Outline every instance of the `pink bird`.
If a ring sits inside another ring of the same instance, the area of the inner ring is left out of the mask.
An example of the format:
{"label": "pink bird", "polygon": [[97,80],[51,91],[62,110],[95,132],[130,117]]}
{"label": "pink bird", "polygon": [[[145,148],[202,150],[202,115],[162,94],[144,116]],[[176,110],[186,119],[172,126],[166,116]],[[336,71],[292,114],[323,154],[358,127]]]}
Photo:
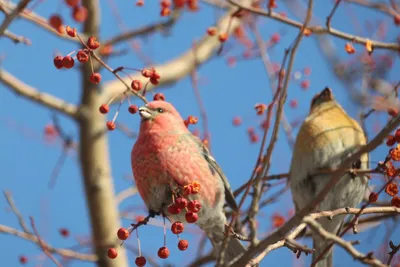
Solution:
{"label": "pink bird", "polygon": [[[131,160],[133,173],[138,190],[151,214],[159,213],[164,214],[169,220],[185,222],[185,211],[178,214],[172,214],[168,211],[168,207],[173,204],[172,190],[178,187],[182,187],[197,181],[201,187],[200,191],[194,195],[190,195],[190,200],[199,200],[202,206],[198,214],[197,225],[206,232],[214,247],[214,253],[218,252],[225,235],[226,218],[223,209],[225,199],[232,208],[236,210],[237,206],[228,182],[218,165],[202,142],[187,129],[182,118],[172,104],[164,101],[153,101],[140,108],[139,112],[141,119],[139,136],[131,152]],[[239,240],[231,237],[225,255],[225,263],[230,262],[246,251]]]}

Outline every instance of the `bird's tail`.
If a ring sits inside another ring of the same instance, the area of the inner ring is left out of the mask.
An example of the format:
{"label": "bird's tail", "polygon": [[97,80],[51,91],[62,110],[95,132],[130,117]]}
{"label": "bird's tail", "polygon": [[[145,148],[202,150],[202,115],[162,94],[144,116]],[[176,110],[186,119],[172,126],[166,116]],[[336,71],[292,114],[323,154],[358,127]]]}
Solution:
{"label": "bird's tail", "polygon": [[[224,254],[224,266],[230,266],[229,263],[232,262],[240,257],[246,250],[246,249],[242,243],[237,239],[233,237],[231,237],[227,243],[227,247]],[[215,255],[217,258],[220,254],[221,248],[223,244],[223,240],[225,239],[225,235],[223,233],[219,234],[215,234],[215,232],[213,233],[208,235],[213,246]]]}
{"label": "bird's tail", "polygon": [[[313,246],[315,251],[312,255],[312,262],[318,259],[318,261],[314,267],[333,267],[333,247],[330,247],[328,251],[324,252],[332,243],[328,241],[316,233],[312,233],[313,239]],[[335,217],[331,220],[325,218],[321,218],[319,222],[320,222],[324,229],[332,233],[337,234],[341,231],[343,224],[344,216],[339,215]],[[321,253],[323,253],[322,257],[320,258]]]}

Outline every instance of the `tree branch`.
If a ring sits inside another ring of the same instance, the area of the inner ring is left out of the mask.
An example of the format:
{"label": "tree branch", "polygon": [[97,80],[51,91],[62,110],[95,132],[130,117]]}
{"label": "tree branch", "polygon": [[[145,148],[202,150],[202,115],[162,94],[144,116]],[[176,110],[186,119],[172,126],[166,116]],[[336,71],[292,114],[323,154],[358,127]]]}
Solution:
{"label": "tree branch", "polygon": [[26,7],[31,0],[21,0],[17,6],[15,7],[11,13],[7,15],[3,22],[0,26],[0,36],[3,35],[6,30],[12,22]]}
{"label": "tree branch", "polygon": [[[397,51],[400,50],[400,45],[397,43],[388,43],[361,37],[337,30],[331,27],[329,29],[325,27],[319,26],[311,26],[307,27],[313,34],[320,35],[324,35],[328,34],[349,41],[365,45],[367,42],[371,42],[374,49],[384,49]],[[268,17],[281,22],[288,25],[301,29],[303,26],[303,24],[299,22],[282,16],[277,13],[271,11],[271,12],[256,8],[254,8],[244,5],[233,0],[226,0],[231,4],[253,13],[254,14],[263,16]]]}
{"label": "tree branch", "polygon": [[337,244],[343,248],[355,259],[361,262],[370,266],[381,267],[388,267],[373,256],[372,253],[364,254],[355,249],[351,242],[346,241],[338,236],[327,231],[314,219],[310,217],[305,217],[303,220],[313,231],[317,233],[326,240],[332,241]]}
{"label": "tree branch", "polygon": [[8,72],[4,70],[0,69],[0,83],[2,83],[9,88],[18,95],[22,96],[35,102],[46,107],[60,112],[72,118],[77,119],[78,108],[74,105],[56,97],[50,94],[41,92],[34,88],[24,83]]}
{"label": "tree branch", "polygon": [[[154,66],[157,71],[161,76],[159,84],[156,86],[163,86],[174,83],[193,72],[195,68],[209,60],[221,46],[221,43],[216,36],[211,37],[207,35],[200,40],[200,41],[196,43],[196,51],[195,56],[191,48],[179,57],[171,60],[164,64]],[[123,85],[118,79],[107,83],[104,86],[104,98],[102,102],[106,103],[113,97],[118,94],[122,93],[125,89]],[[228,29],[229,22],[231,19],[231,25],[228,34],[232,33],[236,27],[240,25],[240,19],[236,18],[232,18],[232,15],[238,8],[231,8],[225,16],[219,20],[216,27],[223,30]],[[130,74],[131,78],[139,80],[144,84],[148,81],[142,77],[140,73]],[[154,89],[154,86],[150,82],[147,86],[147,91]],[[251,0],[242,0],[243,4],[250,4]],[[123,78],[129,85],[131,81],[130,78]],[[116,97],[113,102],[118,102],[121,97]]]}
{"label": "tree branch", "polygon": [[[76,252],[72,250],[66,249],[59,249],[55,248],[48,244],[44,242],[43,243],[43,244],[47,249],[49,252],[54,253],[60,255],[64,257],[80,260],[93,262],[97,261],[97,257],[95,255],[91,254],[87,254]],[[34,234],[26,233],[10,227],[3,225],[0,224],[0,233],[2,233],[12,235],[31,241],[36,244],[39,245],[39,240]]]}

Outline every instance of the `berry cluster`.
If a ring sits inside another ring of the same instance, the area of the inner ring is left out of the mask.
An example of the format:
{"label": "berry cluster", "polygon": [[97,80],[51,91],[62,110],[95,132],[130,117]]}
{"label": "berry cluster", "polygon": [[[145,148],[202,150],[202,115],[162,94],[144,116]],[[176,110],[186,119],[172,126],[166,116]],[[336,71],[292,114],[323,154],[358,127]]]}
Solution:
{"label": "berry cluster", "polygon": [[[80,0],[64,0],[64,2],[70,9],[71,7],[71,15],[74,20],[79,23],[86,21],[88,15],[88,11],[85,7],[81,5]],[[65,33],[65,29],[63,25],[63,21],[62,17],[58,14],[54,14],[52,15],[51,15],[48,21],[49,25],[56,30],[59,34],[63,34]]]}
{"label": "berry cluster", "polygon": [[185,219],[187,223],[193,223],[197,222],[198,218],[198,213],[201,209],[202,206],[199,200],[190,200],[188,196],[197,194],[200,190],[200,185],[197,181],[187,185],[183,187],[178,187],[178,189],[173,191],[173,202],[168,208],[168,212],[173,215],[181,214],[182,209],[186,211],[185,215]]}

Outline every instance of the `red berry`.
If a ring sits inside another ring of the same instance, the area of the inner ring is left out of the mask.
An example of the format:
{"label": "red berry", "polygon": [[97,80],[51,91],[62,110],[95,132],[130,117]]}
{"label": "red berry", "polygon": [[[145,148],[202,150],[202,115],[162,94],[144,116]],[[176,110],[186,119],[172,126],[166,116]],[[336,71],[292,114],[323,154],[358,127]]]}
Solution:
{"label": "red berry", "polygon": [[390,135],[387,137],[387,138],[386,142],[387,146],[393,146],[395,144],[396,140],[394,136]]}
{"label": "red berry", "polygon": [[395,15],[394,17],[394,21],[395,25],[399,26],[400,24],[400,15]]}
{"label": "red berry", "polygon": [[59,231],[60,235],[64,237],[68,237],[69,235],[69,230],[65,228],[63,228],[59,229]]}
{"label": "red berry", "polygon": [[135,263],[137,266],[142,267],[146,265],[146,258],[142,256],[140,256],[136,258]]}
{"label": "red berry", "polygon": [[150,77],[150,83],[154,85],[157,85],[159,82],[159,80],[153,77]]}
{"label": "red berry", "polygon": [[171,1],[169,0],[162,0],[161,3],[160,2],[162,8],[169,8],[171,5]]}
{"label": "red berry", "polygon": [[393,196],[393,197],[391,201],[391,205],[395,207],[400,208],[400,197],[397,196]]}
{"label": "red berry", "polygon": [[75,6],[72,11],[72,16],[76,22],[80,23],[85,21],[87,18],[88,12],[86,8],[82,6]]}
{"label": "red berry", "polygon": [[271,42],[274,43],[278,43],[280,41],[280,37],[279,33],[274,33],[271,37]]}
{"label": "red berry", "polygon": [[305,76],[309,76],[311,73],[311,68],[309,67],[305,67],[307,68],[304,68],[303,72]]}
{"label": "red berry", "polygon": [[309,88],[310,84],[309,80],[303,80],[301,83],[302,90],[303,88],[305,90]]}
{"label": "red berry", "polygon": [[182,222],[177,221],[175,222],[171,225],[171,231],[175,234],[179,234],[183,232],[184,230],[184,226]]}
{"label": "red berry", "polygon": [[143,6],[144,5],[144,1],[143,0],[139,0],[136,2],[136,6]]}
{"label": "red berry", "polygon": [[109,106],[106,104],[102,104],[99,108],[100,113],[105,114],[107,114],[109,111]]}
{"label": "red berry", "polygon": [[74,59],[70,56],[67,56],[63,57],[62,61],[63,67],[64,67],[68,69],[72,68],[74,65]]}
{"label": "red berry", "polygon": [[118,255],[117,250],[114,248],[110,248],[107,250],[107,254],[110,259],[115,259]]}
{"label": "red berry", "polygon": [[176,198],[175,201],[175,206],[180,209],[182,209],[186,208],[188,203],[187,199],[180,197],[178,198]]}
{"label": "red berry", "polygon": [[77,58],[80,63],[85,63],[89,60],[89,56],[87,52],[86,54],[86,51],[82,50],[79,50],[77,54]]}
{"label": "red berry", "polygon": [[215,36],[217,33],[217,28],[215,27],[209,27],[207,30],[207,34],[210,36]]}
{"label": "red berry", "polygon": [[89,48],[93,50],[97,49],[100,45],[100,44],[97,40],[96,36],[90,36],[88,39],[87,44]]}
{"label": "red berry", "polygon": [[218,37],[219,41],[222,42],[226,42],[228,39],[228,34],[226,33],[220,33]]}
{"label": "red berry", "polygon": [[63,21],[62,23],[62,19],[58,14],[54,14],[56,15],[52,15],[49,19],[49,22],[50,26],[51,26],[58,31],[60,31],[58,30],[62,27]]}
{"label": "red berry", "polygon": [[19,262],[22,264],[26,264],[28,262],[28,258],[26,256],[22,255],[20,256],[19,257]]}
{"label": "red berry", "polygon": [[375,203],[378,199],[378,194],[374,192],[371,192],[369,196],[369,202],[371,203]]}
{"label": "red berry", "polygon": [[389,108],[388,110],[388,114],[393,117],[395,117],[399,114],[398,113],[397,109]]}
{"label": "red berry", "polygon": [[164,94],[160,93],[156,93],[153,98],[153,100],[158,101],[156,100],[161,101],[165,101],[165,97]]}
{"label": "red berry", "polygon": [[53,61],[54,65],[57,69],[59,69],[63,68],[63,57],[61,56],[56,56]]}
{"label": "red berry", "polygon": [[65,0],[65,3],[70,7],[74,7],[78,5],[80,1],[81,0]]}
{"label": "red berry", "polygon": [[76,35],[76,28],[73,28],[69,26],[66,26],[66,30],[67,34],[71,37],[76,37],[77,33]]}
{"label": "red berry", "polygon": [[150,78],[152,74],[152,71],[148,69],[144,69],[146,68],[142,69],[141,73],[143,77],[148,78]]}
{"label": "red berry", "polygon": [[101,81],[101,77],[100,73],[92,73],[90,77],[90,81],[95,84],[99,84]]}
{"label": "red berry", "polygon": [[298,104],[297,100],[291,100],[290,103],[290,107],[293,108],[297,108]]}
{"label": "red berry", "polygon": [[171,13],[171,9],[169,8],[162,8],[161,12],[160,13],[161,16],[164,17],[169,16]]}
{"label": "red berry", "polygon": [[114,122],[112,121],[108,121],[106,124],[107,127],[109,131],[115,130],[116,126]]}
{"label": "red berry", "polygon": [[250,134],[250,139],[251,143],[257,143],[259,140],[259,136],[258,135],[254,133],[255,134]]}
{"label": "red berry", "polygon": [[185,6],[186,0],[173,0],[174,4],[175,7],[178,8],[183,8]]}
{"label": "red berry", "polygon": [[185,218],[188,223],[195,223],[198,219],[198,214],[193,212],[188,212],[185,214]]}
{"label": "red berry", "polygon": [[131,84],[131,88],[136,91],[140,91],[142,87],[142,84],[140,80],[133,80]]}
{"label": "red berry", "polygon": [[138,109],[139,109],[137,105],[130,105],[128,109],[128,111],[132,114],[133,114],[137,113]]}
{"label": "red berry", "polygon": [[165,259],[169,257],[170,252],[168,248],[164,246],[165,247],[161,247],[158,251],[158,255],[160,258]]}
{"label": "red berry", "polygon": [[120,240],[126,240],[129,236],[129,232],[128,230],[124,228],[120,228],[117,232],[117,235]]}
{"label": "red berry", "polygon": [[396,142],[400,143],[400,128],[398,129],[397,129],[394,135],[394,137],[396,141]]}
{"label": "red berry", "polygon": [[171,214],[175,215],[180,213],[181,209],[177,208],[176,206],[172,204],[172,206],[171,204],[168,208],[168,212]]}
{"label": "red berry", "polygon": [[184,251],[188,248],[188,241],[186,240],[179,240],[178,245],[179,250]]}
{"label": "red berry", "polygon": [[195,200],[193,200],[189,202],[187,207],[189,211],[196,213],[199,212],[202,206],[200,202],[201,201]]}
{"label": "red berry", "polygon": [[242,121],[242,119],[238,116],[237,116],[233,118],[233,122],[232,122],[234,126],[238,126],[241,125]]}

